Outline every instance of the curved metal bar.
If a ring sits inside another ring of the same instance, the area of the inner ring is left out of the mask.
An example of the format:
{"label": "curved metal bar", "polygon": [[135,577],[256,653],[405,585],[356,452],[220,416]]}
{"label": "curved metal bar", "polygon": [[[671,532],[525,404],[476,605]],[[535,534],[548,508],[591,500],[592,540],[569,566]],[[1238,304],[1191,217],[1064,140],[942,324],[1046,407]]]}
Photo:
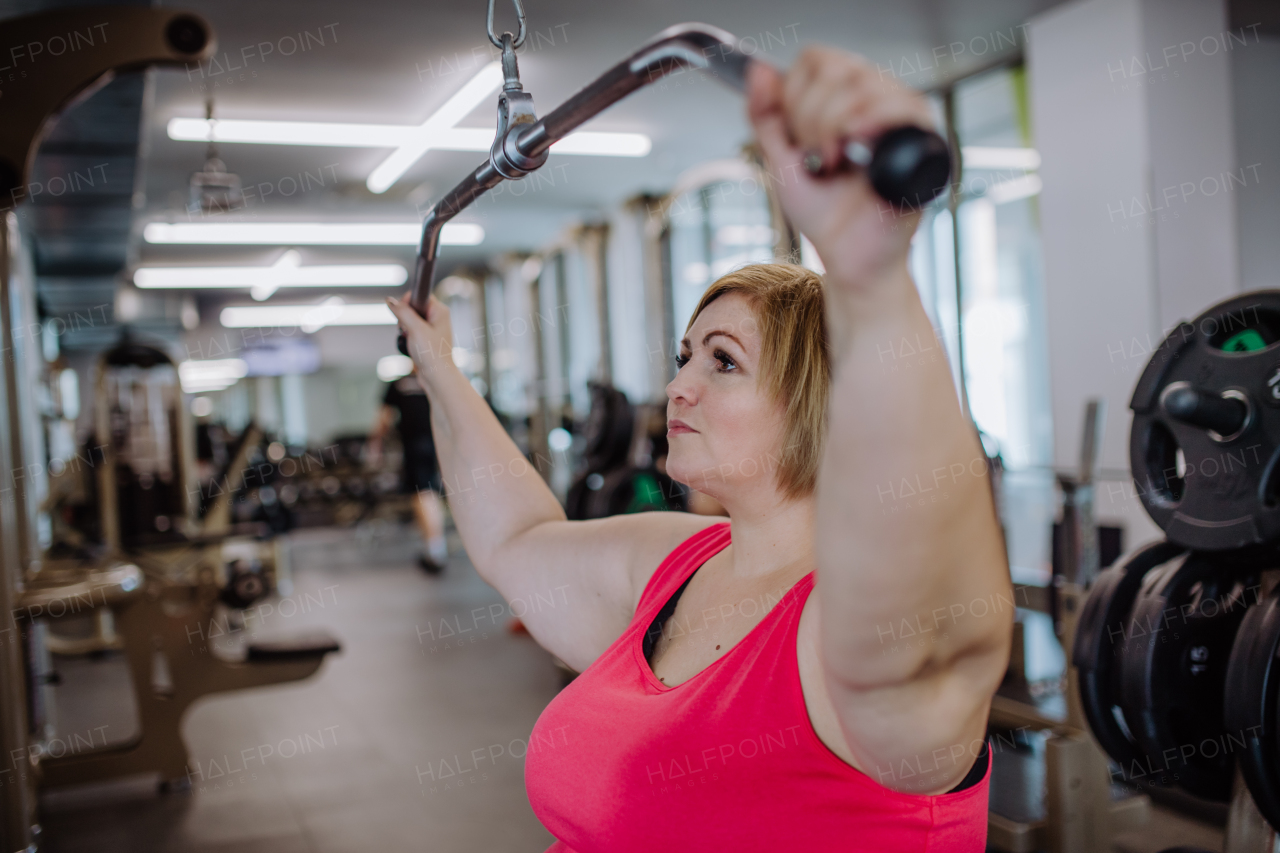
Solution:
{"label": "curved metal bar", "polygon": [[[534,159],[543,156],[552,145],[627,95],[682,68],[697,68],[711,73],[728,85],[740,90],[744,87],[746,67],[751,60],[737,49],[737,39],[728,32],[706,24],[690,23],[667,28],[626,59],[614,66],[533,125],[514,125],[507,134],[517,133],[515,147],[523,157]],[[410,303],[420,314],[424,314],[431,291],[438,254],[440,232],[444,224],[505,178],[487,161],[455,187],[429,210],[423,223],[423,233]]]}
{"label": "curved metal bar", "polygon": [[440,233],[444,225],[459,212],[490,189],[506,179],[493,167],[492,162],[485,162],[451,191],[448,195],[429,210],[424,220],[422,237],[416,267],[411,303],[415,310],[425,316],[428,299],[430,295],[438,254]]}

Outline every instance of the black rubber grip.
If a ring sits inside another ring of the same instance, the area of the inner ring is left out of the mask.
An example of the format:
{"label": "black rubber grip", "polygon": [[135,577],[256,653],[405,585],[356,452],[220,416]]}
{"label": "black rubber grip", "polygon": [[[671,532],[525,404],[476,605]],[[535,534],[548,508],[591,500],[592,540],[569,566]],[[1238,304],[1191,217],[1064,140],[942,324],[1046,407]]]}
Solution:
{"label": "black rubber grip", "polygon": [[1188,385],[1171,389],[1162,395],[1161,402],[1166,414],[1181,422],[1215,432],[1222,436],[1228,436],[1237,433],[1243,426],[1248,413],[1245,405],[1237,400],[1198,390]]}
{"label": "black rubber grip", "polygon": [[407,336],[403,333],[399,333],[397,340],[397,350],[403,355],[410,356],[407,344]]}
{"label": "black rubber grip", "polygon": [[888,202],[901,209],[918,209],[928,204],[946,188],[950,180],[952,163],[948,146],[940,135],[914,126],[904,126],[886,132],[877,140],[871,160],[867,167],[867,176],[877,193]]}

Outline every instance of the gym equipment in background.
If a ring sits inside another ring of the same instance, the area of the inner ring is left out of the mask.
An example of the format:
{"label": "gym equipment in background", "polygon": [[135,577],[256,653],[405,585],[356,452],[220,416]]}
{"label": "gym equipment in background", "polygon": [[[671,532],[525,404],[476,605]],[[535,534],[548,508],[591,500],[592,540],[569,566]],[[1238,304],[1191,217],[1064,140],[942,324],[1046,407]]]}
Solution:
{"label": "gym equipment in background", "polygon": [[1134,413],[1130,442],[1130,462],[1138,494],[1146,510],[1172,541],[1201,550],[1226,550],[1280,539],[1280,478],[1276,471],[1280,455],[1280,338],[1280,291],[1255,291],[1213,305],[1193,321],[1179,323],[1154,352],[1137,383],[1130,405]]}
{"label": "gym equipment in background", "polygon": [[1177,786],[1196,796],[1223,803],[1230,801],[1236,756],[1223,719],[1223,698],[1228,656],[1242,620],[1259,587],[1255,566],[1268,560],[1208,552],[1190,552],[1169,542],[1156,542],[1138,551],[1122,564],[1101,573],[1086,603],[1075,638],[1073,661],[1079,672],[1079,689],[1086,716],[1099,741],[1119,767],[1121,779],[1141,787]]}
{"label": "gym equipment in background", "polygon": [[[670,27],[539,120],[530,94],[522,90],[515,51],[525,30],[524,10],[518,4],[519,34],[504,33],[499,38],[492,29],[493,0],[489,3],[489,39],[501,48],[505,84],[498,103],[497,131],[488,159],[434,205],[426,214],[410,303],[424,317],[434,280],[440,234],[444,224],[502,180],[519,180],[544,165],[552,145],[627,95],[682,69],[700,69],[740,92],[745,92],[748,66],[761,60],[739,50],[737,37],[705,24],[688,23]],[[914,127],[898,127],[885,132],[871,146],[859,140],[847,144],[843,153],[849,165],[864,169],[877,193],[892,205],[902,209],[921,207],[945,189],[951,175],[951,156],[945,141],[937,134]],[[812,156],[804,162],[809,172],[821,173],[821,162]],[[407,339],[400,335],[398,349],[408,356]]]}
{"label": "gym equipment in background", "polygon": [[[190,488],[192,430],[183,405],[174,363],[163,350],[127,336],[100,358],[94,403],[100,458],[77,472],[96,486],[98,519],[91,529],[78,531],[77,542],[43,556],[42,565],[18,599],[18,619],[55,654],[79,655],[121,650],[129,667],[140,732],[131,740],[39,761],[39,784],[45,788],[148,772],[159,773],[164,789],[186,788],[188,757],[180,729],[186,709],[197,699],[210,693],[298,680],[316,673],[326,655],[339,649],[337,641],[322,632],[220,643],[212,641],[243,621],[237,613],[289,584],[287,540],[272,536],[268,524],[234,519],[235,498],[258,485],[262,467],[252,455],[263,442],[262,431],[250,423],[215,477],[198,518],[193,493],[206,497],[206,486]],[[95,621],[93,637],[66,636],[64,624],[90,615]]]}
{"label": "gym equipment in background", "polygon": [[[27,473],[0,505],[0,555],[4,569],[0,606],[13,616],[16,639],[0,647],[0,744],[9,755],[22,755],[17,778],[0,790],[0,842],[7,850],[31,849],[39,830],[35,817],[35,787],[85,782],[141,772],[158,772],[169,788],[186,786],[188,757],[181,733],[182,716],[193,701],[209,693],[299,679],[314,673],[337,643],[325,634],[247,643],[236,649],[193,644],[192,637],[208,638],[222,599],[241,604],[268,591],[287,570],[287,553],[270,540],[244,535],[230,523],[229,495],[198,523],[187,487],[190,461],[185,414],[173,364],[164,351],[127,339],[102,359],[97,386],[97,431],[101,443],[78,470],[92,485],[65,482],[50,490],[38,410],[32,397],[44,364],[36,336],[14,334],[35,326],[34,285],[25,274],[15,216],[9,212],[0,229],[0,350],[10,354],[0,371],[0,468]],[[210,27],[198,17],[176,10],[101,6],[49,12],[0,22],[0,44],[46,45],[78,33],[91,47],[41,55],[39,79],[6,86],[0,105],[0,212],[23,200],[38,140],[57,111],[110,78],[114,71],[203,61],[214,48]],[[124,652],[134,690],[141,731],[131,741],[54,757],[46,749],[53,734],[51,652],[74,655],[117,650]],[[86,531],[51,524],[58,551],[44,551],[38,520],[75,492],[95,491],[101,516]],[[93,637],[62,636],[53,629],[77,620],[92,622]],[[244,457],[230,476],[243,478]]]}
{"label": "gym equipment in background", "polygon": [[1280,651],[1280,586],[1245,615],[1230,656],[1225,685],[1225,723],[1228,731],[1240,733],[1245,743],[1238,756],[1241,772],[1259,812],[1274,827],[1280,827],[1280,740],[1277,736],[1277,727],[1280,723],[1280,671],[1277,667],[1277,655]]}
{"label": "gym equipment in background", "polygon": [[[1033,851],[1107,850],[1115,833],[1137,830],[1150,820],[1150,796],[1112,785],[1106,756],[1087,734],[1087,713],[1074,686],[1073,642],[1084,605],[1086,585],[1098,575],[1101,555],[1093,506],[1100,443],[1105,419],[1103,401],[1095,399],[1086,402],[1078,469],[1056,472],[1062,495],[1062,513],[1050,587],[1014,586],[1014,605],[1051,616],[1066,655],[1066,689],[1062,695],[1037,700],[1027,695],[1021,672],[1016,669],[1020,658],[1021,623],[1015,623],[1015,648],[1011,665],[1015,670],[992,699],[988,730],[994,737],[991,807],[988,818],[988,849],[1010,853]],[[1026,778],[1045,778],[1044,790],[1024,791]],[[1165,562],[1168,556],[1152,555],[1143,559]],[[1019,745],[1010,750],[1003,747],[1010,739]]]}
{"label": "gym equipment in background", "polygon": [[96,385],[95,414],[98,443],[104,457],[98,470],[98,495],[103,516],[101,534],[110,550],[181,540],[187,517],[184,470],[190,449],[184,440],[188,431],[181,427],[185,416],[176,366],[164,351],[126,336],[100,358]]}
{"label": "gym equipment in background", "polygon": [[[1162,756],[1166,765],[1178,762],[1172,769],[1181,788],[1199,797],[1225,803],[1230,801],[1236,760],[1223,719],[1223,697],[1228,655],[1245,612],[1258,588],[1258,577],[1234,558],[1195,551],[1183,561],[1173,561],[1146,574],[1124,628],[1129,634],[1121,639],[1121,702],[1130,730],[1148,757]],[[1168,759],[1170,749],[1176,750],[1177,759]],[[1195,745],[1190,755],[1182,747]]]}
{"label": "gym equipment in background", "polygon": [[1280,791],[1275,660],[1280,641],[1280,474],[1280,291],[1255,291],[1209,307],[1193,321],[1179,323],[1154,352],[1137,383],[1131,401],[1130,463],[1137,493],[1150,516],[1165,532],[1168,540],[1148,546],[1100,575],[1090,590],[1072,647],[1081,700],[1090,728],[1119,768],[1121,778],[1149,790],[1172,785],[1203,800],[1225,803],[1227,853],[1272,853],[1280,824]]}
{"label": "gym equipment in background", "polygon": [[[591,382],[589,386],[592,397],[592,404],[584,429],[586,444],[583,467],[568,490],[565,503],[567,517],[572,520],[582,520],[635,512],[685,509],[686,491],[668,476],[658,463],[665,454],[665,436],[654,436],[655,424],[658,432],[665,431],[665,412],[659,411],[656,419],[653,406],[632,406],[622,392],[606,384]],[[654,453],[659,439],[663,442],[659,452]]]}
{"label": "gym equipment in background", "polygon": [[[73,33],[87,34],[93,49],[44,51],[38,76],[6,86],[0,102],[0,262],[0,349],[9,354],[0,370],[0,469],[17,472],[40,456],[27,457],[30,448],[41,444],[39,416],[32,406],[30,374],[40,354],[32,350],[30,335],[15,346],[15,331],[32,319],[33,283],[25,278],[14,259],[21,254],[12,209],[25,197],[37,144],[48,121],[78,96],[107,81],[117,70],[196,63],[212,55],[215,44],[211,27],[197,16],[179,10],[129,6],[97,6],[58,9],[0,21],[0,45],[44,45]],[[39,756],[48,731],[41,709],[29,702],[34,693],[31,662],[43,659],[41,630],[26,623],[9,637],[21,636],[21,642],[6,642],[0,649],[0,747],[6,755]],[[41,495],[25,477],[0,514],[0,611],[14,614],[39,567],[37,515]],[[34,805],[38,763],[22,761],[10,783],[0,789],[0,844],[6,850],[32,850],[40,832]]]}
{"label": "gym equipment in background", "polygon": [[1126,636],[1126,627],[1143,578],[1151,568],[1166,564],[1187,552],[1181,547],[1162,540],[1139,549],[1120,563],[1102,572],[1095,581],[1077,623],[1072,652],[1072,660],[1079,673],[1079,693],[1084,714],[1099,743],[1121,768],[1142,767],[1145,756],[1131,734],[1129,726],[1120,726],[1122,685],[1120,675],[1121,647],[1117,640]]}

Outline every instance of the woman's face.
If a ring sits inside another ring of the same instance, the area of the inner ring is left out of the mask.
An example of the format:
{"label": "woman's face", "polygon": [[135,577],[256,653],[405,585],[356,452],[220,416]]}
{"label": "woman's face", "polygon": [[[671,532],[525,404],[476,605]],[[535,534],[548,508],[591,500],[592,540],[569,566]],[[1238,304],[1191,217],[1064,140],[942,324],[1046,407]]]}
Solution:
{"label": "woman's face", "polygon": [[730,293],[716,299],[700,313],[680,346],[677,377],[667,386],[668,448],[667,471],[674,479],[720,500],[740,494],[743,487],[774,487],[780,458],[784,423],[784,406],[769,397],[760,371],[761,339],[759,324],[749,300],[741,293]]}

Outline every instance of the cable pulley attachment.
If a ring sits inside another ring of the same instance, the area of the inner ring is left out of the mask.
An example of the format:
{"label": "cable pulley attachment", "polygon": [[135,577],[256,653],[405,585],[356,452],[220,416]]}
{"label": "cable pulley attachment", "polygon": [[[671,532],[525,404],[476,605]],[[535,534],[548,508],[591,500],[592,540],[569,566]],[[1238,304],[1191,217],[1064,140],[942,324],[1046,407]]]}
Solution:
{"label": "cable pulley attachment", "polygon": [[515,52],[516,45],[511,33],[507,32],[502,35],[502,64],[504,75],[504,86],[498,100],[496,133],[490,152],[490,166],[501,177],[510,180],[518,180],[544,165],[549,155],[549,149],[534,155],[528,155],[521,151],[516,143],[520,133],[526,126],[536,124],[538,120],[531,93],[524,92],[520,78]]}

